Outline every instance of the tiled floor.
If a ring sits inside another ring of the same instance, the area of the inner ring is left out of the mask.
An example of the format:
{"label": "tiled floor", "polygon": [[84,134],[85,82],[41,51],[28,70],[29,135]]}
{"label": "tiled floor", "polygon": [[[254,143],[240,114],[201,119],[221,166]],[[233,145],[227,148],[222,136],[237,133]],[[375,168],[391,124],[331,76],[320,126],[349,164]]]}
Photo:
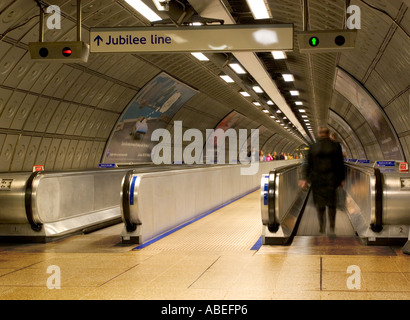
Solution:
{"label": "tiled floor", "polygon": [[[86,235],[75,236],[52,243],[40,244],[0,245],[0,299],[153,299],[232,300],[298,299],[410,299],[410,257],[401,253],[400,248],[382,248],[361,246],[352,238],[339,237],[330,240],[326,237],[296,237],[292,246],[264,246],[257,251],[250,249],[260,236],[260,216],[258,202],[258,191],[202,219],[141,250],[132,250],[135,246],[120,245],[121,224]],[[348,273],[349,266],[357,266],[353,273]],[[52,288],[59,285],[60,289]]]}

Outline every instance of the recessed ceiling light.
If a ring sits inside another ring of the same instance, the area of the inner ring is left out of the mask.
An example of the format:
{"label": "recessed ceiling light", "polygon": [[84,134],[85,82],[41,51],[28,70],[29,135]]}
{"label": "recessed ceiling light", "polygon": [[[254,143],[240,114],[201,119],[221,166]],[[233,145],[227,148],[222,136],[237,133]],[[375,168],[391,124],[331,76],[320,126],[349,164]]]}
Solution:
{"label": "recessed ceiling light", "polygon": [[295,104],[299,106],[303,105],[303,102],[299,101],[296,101]]}
{"label": "recessed ceiling light", "polygon": [[276,60],[286,59],[287,57],[285,52],[283,51],[272,51],[273,58]]}
{"label": "recessed ceiling light", "polygon": [[229,66],[238,74],[246,74],[246,72],[242,67],[240,64],[234,63],[229,64]]}
{"label": "recessed ceiling light", "polygon": [[227,75],[221,75],[220,77],[225,81],[228,83],[234,83],[234,80],[230,77]]}
{"label": "recessed ceiling light", "polygon": [[194,53],[190,53],[200,61],[209,61],[209,59],[203,54],[199,52],[192,52]]}
{"label": "recessed ceiling light", "polygon": [[308,118],[308,116],[304,115],[302,115],[302,118]]}
{"label": "recessed ceiling light", "polygon": [[263,93],[263,90],[258,86],[253,86],[253,90],[257,93]]}
{"label": "recessed ceiling light", "polygon": [[271,115],[270,118],[275,119],[276,119],[275,116]]}
{"label": "recessed ceiling light", "polygon": [[295,90],[291,90],[290,93],[292,96],[299,96],[299,91]]}
{"label": "recessed ceiling light", "polygon": [[276,113],[281,113],[281,110],[277,110]]}
{"label": "recessed ceiling light", "polygon": [[261,110],[265,113],[269,113],[269,111],[265,109]]}
{"label": "recessed ceiling light", "polygon": [[245,97],[249,97],[250,95],[250,94],[244,91],[243,91],[239,93]]}
{"label": "recessed ceiling light", "polygon": [[304,109],[299,109],[300,114],[301,113],[305,113],[307,111]]}
{"label": "recessed ceiling light", "polygon": [[274,103],[270,100],[266,102],[268,103],[266,104],[270,105],[274,105]]}
{"label": "recessed ceiling light", "polygon": [[282,74],[283,77],[285,82],[290,82],[295,81],[294,76],[291,74]]}
{"label": "recessed ceiling light", "polygon": [[264,0],[247,0],[248,5],[251,10],[253,16],[255,20],[262,19],[269,19],[270,17],[266,6]]}
{"label": "recessed ceiling light", "polygon": [[252,103],[256,106],[260,106],[262,105],[258,102],[254,102]]}
{"label": "recessed ceiling light", "polygon": [[163,19],[159,16],[150,8],[144,3],[140,0],[124,0],[142,15],[150,21],[152,21],[150,22],[162,20]]}
{"label": "recessed ceiling light", "polygon": [[164,0],[153,0],[154,3],[158,11],[166,11],[166,1]]}

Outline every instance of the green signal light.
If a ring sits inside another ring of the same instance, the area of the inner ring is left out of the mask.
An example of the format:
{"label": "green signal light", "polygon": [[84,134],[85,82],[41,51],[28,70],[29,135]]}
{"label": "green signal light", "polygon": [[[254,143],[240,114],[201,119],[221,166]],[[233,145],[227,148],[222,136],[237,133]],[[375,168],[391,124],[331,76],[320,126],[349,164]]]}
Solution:
{"label": "green signal light", "polygon": [[318,46],[319,42],[319,38],[317,37],[311,37],[309,40],[309,44],[313,47],[314,47]]}

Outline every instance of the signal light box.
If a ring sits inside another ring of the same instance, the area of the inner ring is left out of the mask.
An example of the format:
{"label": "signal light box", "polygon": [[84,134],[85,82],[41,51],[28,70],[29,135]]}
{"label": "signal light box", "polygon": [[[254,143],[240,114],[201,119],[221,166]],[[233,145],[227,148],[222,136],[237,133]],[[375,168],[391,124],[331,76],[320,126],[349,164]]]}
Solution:
{"label": "signal light box", "polygon": [[48,62],[53,61],[73,63],[78,62],[87,62],[89,54],[89,45],[82,41],[66,41],[64,42],[33,42],[29,43],[29,50],[31,59],[35,60],[46,61]]}
{"label": "signal light box", "polygon": [[330,52],[335,52],[355,48],[357,34],[357,30],[323,30],[319,31],[312,31],[302,32],[298,33],[298,37],[299,47],[301,53]]}

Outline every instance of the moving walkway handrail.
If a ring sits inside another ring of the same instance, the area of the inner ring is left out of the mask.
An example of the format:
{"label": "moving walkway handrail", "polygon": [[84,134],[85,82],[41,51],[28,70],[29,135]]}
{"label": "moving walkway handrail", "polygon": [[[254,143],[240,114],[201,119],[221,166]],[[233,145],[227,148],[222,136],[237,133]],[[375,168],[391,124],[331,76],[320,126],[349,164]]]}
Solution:
{"label": "moving walkway handrail", "polygon": [[[303,165],[303,163],[298,163],[290,165],[276,168],[269,172],[268,192],[267,197],[268,195],[268,211],[267,220],[262,217],[263,223],[267,225],[270,232],[277,232],[280,225],[279,208],[277,199],[278,195],[278,188],[277,184],[279,176],[284,174],[290,171]],[[262,193],[264,190],[264,186],[262,186]],[[262,196],[262,202],[263,200],[263,194]]]}
{"label": "moving walkway handrail", "polygon": [[377,232],[381,232],[383,228],[383,186],[382,175],[380,169],[376,167],[366,167],[354,164],[346,163],[345,162],[345,166],[361,172],[367,174],[374,176],[374,189],[375,193],[374,202],[374,215],[371,219],[370,227],[372,231]]}

